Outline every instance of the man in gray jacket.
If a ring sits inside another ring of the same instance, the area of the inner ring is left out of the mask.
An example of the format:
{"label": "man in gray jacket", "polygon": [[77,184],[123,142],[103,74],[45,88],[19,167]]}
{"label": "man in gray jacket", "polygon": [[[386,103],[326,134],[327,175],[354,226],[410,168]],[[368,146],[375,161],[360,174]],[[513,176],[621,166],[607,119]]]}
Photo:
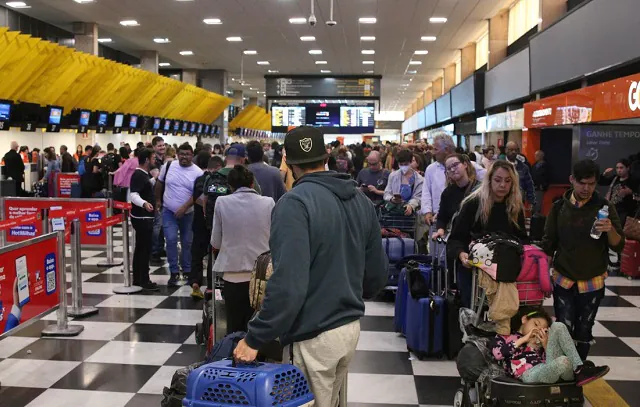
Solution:
{"label": "man in gray jacket", "polygon": [[312,127],[298,127],[287,134],[284,144],[288,164],[297,180],[293,188],[278,201],[272,215],[270,243],[274,272],[267,286],[266,295],[261,310],[250,322],[246,338],[238,344],[233,356],[240,361],[249,362],[255,359],[259,348],[278,337],[284,345],[292,344],[293,363],[303,371],[315,396],[316,407],[335,406],[350,363],[354,355],[360,332],[359,320],[364,314],[365,307],[363,298],[371,298],[383,288],[387,280],[388,261],[382,247],[381,234],[374,207],[371,202],[347,175],[324,170],[327,156],[322,133]]}

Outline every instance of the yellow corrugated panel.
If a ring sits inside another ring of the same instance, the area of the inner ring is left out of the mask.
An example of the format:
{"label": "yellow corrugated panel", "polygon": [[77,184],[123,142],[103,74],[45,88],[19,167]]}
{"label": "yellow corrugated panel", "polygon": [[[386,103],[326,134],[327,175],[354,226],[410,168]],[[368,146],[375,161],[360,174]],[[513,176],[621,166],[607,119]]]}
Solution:
{"label": "yellow corrugated panel", "polygon": [[252,115],[258,107],[255,105],[248,105],[237,114],[234,118],[229,124],[229,129],[234,130],[237,128],[243,128],[243,125],[246,118]]}

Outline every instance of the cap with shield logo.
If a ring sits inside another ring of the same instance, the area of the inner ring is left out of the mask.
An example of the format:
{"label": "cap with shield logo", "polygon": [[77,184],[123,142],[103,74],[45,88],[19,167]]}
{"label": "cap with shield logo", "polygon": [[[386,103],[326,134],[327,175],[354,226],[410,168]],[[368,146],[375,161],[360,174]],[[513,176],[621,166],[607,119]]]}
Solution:
{"label": "cap with shield logo", "polygon": [[303,164],[322,161],[328,157],[324,143],[324,137],[321,131],[313,127],[304,126],[298,127],[288,132],[284,141],[284,147],[286,155],[286,163],[292,165],[299,164]]}

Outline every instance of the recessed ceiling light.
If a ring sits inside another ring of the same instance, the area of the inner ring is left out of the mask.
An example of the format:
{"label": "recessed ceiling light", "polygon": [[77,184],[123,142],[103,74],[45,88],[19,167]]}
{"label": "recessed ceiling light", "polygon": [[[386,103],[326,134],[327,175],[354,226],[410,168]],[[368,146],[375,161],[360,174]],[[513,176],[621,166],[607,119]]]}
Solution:
{"label": "recessed ceiling light", "polygon": [[250,87],[249,89],[254,91],[257,90],[258,90],[258,88]]}
{"label": "recessed ceiling light", "polygon": [[311,49],[313,50],[309,50],[309,54],[314,55],[320,55],[322,54],[322,50],[316,49]]}
{"label": "recessed ceiling light", "polygon": [[374,63],[374,61],[368,60],[361,62],[366,65],[373,65]]}
{"label": "recessed ceiling light", "polygon": [[364,73],[368,74],[372,74],[375,72],[372,70],[365,70]]}
{"label": "recessed ceiling light", "polygon": [[422,61],[417,61],[411,60],[410,62],[409,60],[409,65],[421,65],[422,63]]}
{"label": "recessed ceiling light", "polygon": [[95,1],[96,0],[74,0],[75,2],[80,4],[91,3]]}
{"label": "recessed ceiling light", "polygon": [[413,52],[415,53],[413,54],[418,55],[426,55],[428,54],[428,50],[417,50]]}
{"label": "recessed ceiling light", "polygon": [[171,41],[167,38],[154,38],[153,42],[162,44],[164,43],[168,43]]}
{"label": "recessed ceiling light", "polygon": [[97,41],[100,43],[110,43],[114,41],[110,38],[99,38]]}
{"label": "recessed ceiling light", "polygon": [[24,2],[18,1],[12,1],[6,3],[7,6],[12,8],[21,9],[32,8]]}
{"label": "recessed ceiling light", "polygon": [[230,36],[232,37],[227,37],[226,40],[230,42],[241,42],[242,40],[242,38],[238,36]]}
{"label": "recessed ceiling light", "polygon": [[204,23],[210,25],[217,25],[222,24],[222,23],[221,19],[217,18],[207,18],[203,20]]}
{"label": "recessed ceiling light", "polygon": [[289,21],[292,24],[306,24],[307,20],[306,18],[302,17],[293,17],[295,18],[290,18]]}
{"label": "recessed ceiling light", "polygon": [[120,22],[120,25],[124,26],[128,26],[130,27],[135,26],[139,26],[139,23],[135,20],[124,20]]}
{"label": "recessed ceiling light", "polygon": [[256,55],[259,53],[255,50],[245,50],[243,51],[244,55]]}
{"label": "recessed ceiling light", "polygon": [[324,73],[331,73],[331,70],[322,70],[319,72]]}
{"label": "recessed ceiling light", "polygon": [[280,71],[276,70],[270,70],[272,69],[268,70],[268,73],[277,73]]}
{"label": "recessed ceiling light", "polygon": [[299,38],[301,39],[299,40],[304,41],[315,41],[315,37],[313,36],[303,36]]}
{"label": "recessed ceiling light", "polygon": [[432,23],[445,23],[447,22],[447,18],[441,17],[432,17],[428,20]]}
{"label": "recessed ceiling light", "polygon": [[245,82],[241,82],[241,86],[252,86],[250,84]]}
{"label": "recessed ceiling light", "polygon": [[362,41],[370,42],[371,41],[375,41],[376,37],[374,36],[361,36],[360,39]]}
{"label": "recessed ceiling light", "polygon": [[364,55],[371,55],[375,54],[375,50],[363,50],[360,52]]}
{"label": "recessed ceiling light", "polygon": [[194,55],[193,51],[187,50],[183,51],[179,51],[180,55],[185,56],[190,56]]}
{"label": "recessed ceiling light", "polygon": [[375,24],[377,21],[378,20],[374,17],[361,17],[363,18],[359,18],[359,23],[364,24]]}
{"label": "recessed ceiling light", "polygon": [[415,74],[418,72],[415,70],[410,70],[406,72],[409,74]]}
{"label": "recessed ceiling light", "polygon": [[436,36],[422,36],[421,39],[421,41],[430,42],[436,41]]}
{"label": "recessed ceiling light", "polygon": [[269,61],[257,61],[257,64],[260,65],[268,65],[270,64]]}
{"label": "recessed ceiling light", "polygon": [[167,62],[162,62],[158,64],[161,67],[166,67],[171,66],[171,64]]}
{"label": "recessed ceiling light", "polygon": [[318,65],[326,65],[327,63],[327,61],[322,60],[320,61],[316,61],[315,64]]}

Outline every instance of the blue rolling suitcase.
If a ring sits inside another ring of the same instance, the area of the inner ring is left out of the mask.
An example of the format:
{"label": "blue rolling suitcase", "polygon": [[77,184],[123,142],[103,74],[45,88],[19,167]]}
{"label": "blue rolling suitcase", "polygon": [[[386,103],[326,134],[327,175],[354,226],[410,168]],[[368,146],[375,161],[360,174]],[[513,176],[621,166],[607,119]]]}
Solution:
{"label": "blue rolling suitcase", "polygon": [[406,257],[399,265],[403,267],[398,278],[398,287],[396,293],[395,304],[394,321],[395,331],[404,335],[406,331],[406,313],[407,295],[409,291],[408,282],[404,265],[409,261],[414,260],[419,263],[419,267],[426,280],[427,281],[431,281],[431,257],[424,255],[414,255]]}
{"label": "blue rolling suitcase", "polygon": [[80,183],[72,183],[71,186],[71,198],[81,198],[82,196],[82,192]]}
{"label": "blue rolling suitcase", "polygon": [[390,237],[388,238],[383,238],[382,243],[389,260],[389,274],[387,286],[395,287],[398,283],[398,279],[399,271],[396,266],[400,262],[407,256],[415,255],[415,240],[410,238]]}
{"label": "blue rolling suitcase", "polygon": [[183,407],[219,407],[231,405],[239,405],[251,407],[280,406],[288,407],[309,406],[314,403],[314,398],[306,379],[301,371],[293,365],[261,363],[235,366],[232,360],[227,359],[201,366],[190,373],[187,380],[187,394],[183,401]]}

